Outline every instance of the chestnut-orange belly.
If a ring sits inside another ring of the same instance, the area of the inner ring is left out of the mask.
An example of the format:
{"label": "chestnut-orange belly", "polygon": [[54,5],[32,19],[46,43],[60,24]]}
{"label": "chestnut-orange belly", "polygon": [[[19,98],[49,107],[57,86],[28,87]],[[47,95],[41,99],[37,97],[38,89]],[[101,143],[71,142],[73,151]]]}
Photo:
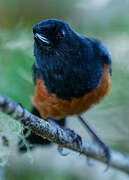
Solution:
{"label": "chestnut-orange belly", "polygon": [[54,120],[58,120],[67,116],[72,115],[78,115],[86,111],[94,105],[96,104],[104,98],[109,92],[111,84],[110,74],[109,69],[111,68],[107,65],[105,65],[104,68],[104,73],[100,83],[97,88],[90,92],[84,95],[83,97],[79,98],[73,98],[70,100],[63,100],[55,96],[57,95],[53,94],[48,93],[48,92],[43,81],[44,80],[38,79],[36,81],[36,87],[34,96],[32,100],[34,106],[39,110],[41,117],[45,119],[50,118],[50,117],[56,119]]}

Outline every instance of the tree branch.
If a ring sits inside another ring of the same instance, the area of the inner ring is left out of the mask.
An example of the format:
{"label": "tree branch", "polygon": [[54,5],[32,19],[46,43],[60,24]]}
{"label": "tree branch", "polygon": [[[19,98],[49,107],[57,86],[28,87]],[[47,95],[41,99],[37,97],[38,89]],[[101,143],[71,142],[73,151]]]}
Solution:
{"label": "tree branch", "polygon": [[[19,104],[18,104],[7,97],[2,95],[0,95],[0,109],[7,114],[11,116],[15,119],[21,121],[22,124],[24,124],[25,128],[30,129],[36,134],[40,136],[56,143],[60,146],[63,147],[79,152],[82,154],[87,155],[87,156],[102,162],[105,162],[104,152],[102,148],[95,144],[86,141],[73,131],[69,129],[59,127],[52,123],[50,123],[42,119],[35,116],[26,110]],[[124,154],[120,152],[110,149],[111,157],[111,161],[109,165],[113,167],[129,174],[129,154]],[[78,142],[82,142],[81,144]],[[77,140],[80,139],[80,141]]]}

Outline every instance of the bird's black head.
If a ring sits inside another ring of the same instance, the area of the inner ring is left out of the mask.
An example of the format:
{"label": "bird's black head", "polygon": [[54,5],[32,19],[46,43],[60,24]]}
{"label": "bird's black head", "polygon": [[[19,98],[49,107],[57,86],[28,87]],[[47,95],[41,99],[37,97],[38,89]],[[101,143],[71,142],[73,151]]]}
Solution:
{"label": "bird's black head", "polygon": [[75,36],[75,34],[72,30],[70,26],[65,22],[60,20],[50,19],[51,20],[46,20],[41,22],[37,24],[33,27],[34,38],[35,42],[35,46],[40,49],[40,51],[46,54],[55,54],[58,48],[58,50],[59,50],[63,43],[63,47],[64,47],[66,43],[68,45],[69,40],[74,33]]}

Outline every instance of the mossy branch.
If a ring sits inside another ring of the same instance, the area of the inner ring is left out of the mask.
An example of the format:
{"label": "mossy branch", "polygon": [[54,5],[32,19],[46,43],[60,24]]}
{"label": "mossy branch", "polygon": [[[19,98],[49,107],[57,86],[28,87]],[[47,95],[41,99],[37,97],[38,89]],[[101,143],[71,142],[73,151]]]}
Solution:
{"label": "mossy branch", "polygon": [[[21,122],[27,129],[31,129],[34,133],[55,143],[62,147],[64,147],[75,151],[102,162],[105,162],[105,158],[103,149],[97,145],[86,141],[76,133],[73,131],[69,129],[62,128],[46,121],[33,115],[33,114],[24,109],[21,105],[13,101],[9,98],[5,96],[1,95],[0,96],[0,109],[5,113],[17,120],[21,121]],[[120,152],[110,149],[111,157],[111,159],[110,166],[119,170],[120,170],[129,174],[129,154],[124,154]],[[80,139],[81,145],[77,140]]]}

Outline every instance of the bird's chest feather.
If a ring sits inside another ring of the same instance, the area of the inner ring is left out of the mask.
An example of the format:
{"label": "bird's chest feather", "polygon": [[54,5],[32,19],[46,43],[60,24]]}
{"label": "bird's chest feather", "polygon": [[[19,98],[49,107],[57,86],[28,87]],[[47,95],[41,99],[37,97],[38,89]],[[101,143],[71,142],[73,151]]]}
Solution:
{"label": "bird's chest feather", "polygon": [[36,80],[36,85],[35,92],[34,96],[32,100],[34,105],[39,111],[41,115],[41,117],[45,119],[50,117],[55,119],[58,120],[67,116],[71,115],[75,115],[80,114],[86,111],[94,105],[96,104],[109,93],[110,87],[111,86],[110,73],[109,71],[110,67],[109,65],[105,65],[104,68],[104,72],[99,84],[98,85],[95,89],[87,93],[87,92],[81,97],[74,97],[68,100],[62,99],[56,96],[57,95],[53,93],[49,93],[43,80],[39,78],[39,79]]}

